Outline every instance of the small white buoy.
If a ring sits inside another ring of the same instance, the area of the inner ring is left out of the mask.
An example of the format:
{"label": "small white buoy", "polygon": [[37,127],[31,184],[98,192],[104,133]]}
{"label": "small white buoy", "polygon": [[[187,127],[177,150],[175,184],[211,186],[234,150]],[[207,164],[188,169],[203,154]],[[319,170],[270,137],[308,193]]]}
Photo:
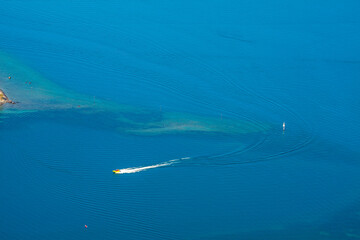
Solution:
{"label": "small white buoy", "polygon": [[285,131],[285,122],[283,122],[283,131]]}

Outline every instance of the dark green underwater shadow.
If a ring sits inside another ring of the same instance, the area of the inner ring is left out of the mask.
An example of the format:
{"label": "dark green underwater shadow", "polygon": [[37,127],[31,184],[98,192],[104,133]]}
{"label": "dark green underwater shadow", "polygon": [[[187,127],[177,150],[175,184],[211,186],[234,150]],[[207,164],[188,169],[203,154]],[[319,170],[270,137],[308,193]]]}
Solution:
{"label": "dark green underwater shadow", "polygon": [[360,238],[360,230],[358,226],[360,215],[360,205],[355,204],[335,214],[324,223],[312,224],[296,224],[265,230],[252,230],[230,234],[223,234],[200,237],[201,238],[194,238],[191,240],[232,240],[236,239],[257,240],[267,239],[268,240],[337,240],[341,239],[348,240]]}

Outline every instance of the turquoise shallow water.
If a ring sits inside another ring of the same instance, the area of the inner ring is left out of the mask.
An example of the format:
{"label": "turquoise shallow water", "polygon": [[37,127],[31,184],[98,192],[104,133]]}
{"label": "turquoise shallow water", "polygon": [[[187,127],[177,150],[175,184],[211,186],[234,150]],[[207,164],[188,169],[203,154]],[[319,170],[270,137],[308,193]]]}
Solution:
{"label": "turquoise shallow water", "polygon": [[[358,120],[360,116],[359,85],[360,19],[356,13],[360,6],[356,1],[318,1],[314,3],[276,1],[271,3],[264,1],[210,1],[152,2],[90,1],[0,1],[0,83],[9,96],[21,100],[14,110],[7,106],[0,110],[0,188],[0,239],[355,239],[360,237],[359,143],[360,135]],[[148,166],[166,163],[170,164],[129,174],[113,175],[111,170]],[[186,126],[176,130],[144,132],[150,126],[171,128],[176,122]],[[204,127],[218,130],[214,132],[205,131]],[[285,120],[286,130],[281,129]]]}

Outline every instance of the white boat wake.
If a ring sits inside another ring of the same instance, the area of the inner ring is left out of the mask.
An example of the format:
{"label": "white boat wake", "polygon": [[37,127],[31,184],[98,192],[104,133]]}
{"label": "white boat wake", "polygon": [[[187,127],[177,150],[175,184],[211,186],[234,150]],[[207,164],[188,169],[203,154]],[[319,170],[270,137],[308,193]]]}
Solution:
{"label": "white boat wake", "polygon": [[184,157],[186,158],[175,159],[171,160],[161,163],[154,165],[147,166],[141,167],[137,167],[127,168],[115,170],[114,171],[115,174],[124,174],[135,173],[143,171],[150,169],[156,168],[169,166],[177,163],[181,161],[182,160],[186,160],[191,158],[189,157]]}

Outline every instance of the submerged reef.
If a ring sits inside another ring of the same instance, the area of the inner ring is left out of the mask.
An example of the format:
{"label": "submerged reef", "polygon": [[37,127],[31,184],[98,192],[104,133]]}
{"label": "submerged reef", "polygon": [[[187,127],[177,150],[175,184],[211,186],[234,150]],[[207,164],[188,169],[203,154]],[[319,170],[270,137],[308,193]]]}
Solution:
{"label": "submerged reef", "polygon": [[[40,116],[50,116],[61,119],[67,116],[71,117],[67,113],[76,113],[79,119],[83,119],[85,123],[89,117],[99,119],[98,126],[105,126],[122,132],[140,135],[151,135],[192,132],[212,133],[231,134],[231,135],[238,134],[256,132],[263,132],[270,128],[268,124],[253,121],[237,119],[231,119],[211,117],[179,112],[166,112],[119,104],[80,94],[63,88],[51,81],[45,78],[32,69],[11,57],[5,54],[0,52],[0,85],[19,104],[8,104],[4,105],[4,103],[15,103],[8,99],[4,92],[0,92],[1,103],[0,120],[11,117],[17,114],[32,114]],[[11,74],[12,77],[7,77]]]}

